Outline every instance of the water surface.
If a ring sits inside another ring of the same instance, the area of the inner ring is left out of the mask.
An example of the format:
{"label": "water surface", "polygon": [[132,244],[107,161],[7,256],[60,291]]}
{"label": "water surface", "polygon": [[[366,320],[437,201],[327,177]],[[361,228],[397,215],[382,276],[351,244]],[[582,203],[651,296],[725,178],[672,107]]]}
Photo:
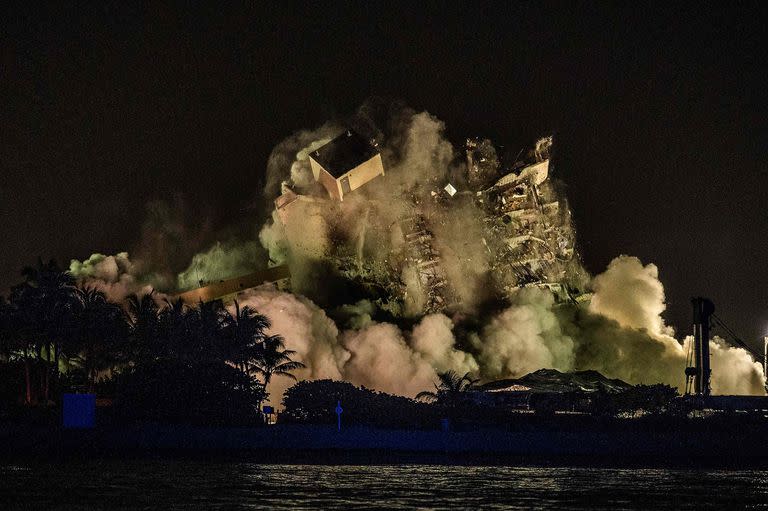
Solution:
{"label": "water surface", "polygon": [[0,464],[0,509],[60,509],[64,510],[121,509],[335,509],[387,508],[394,509],[676,509],[768,509],[768,470],[619,469],[572,467],[523,467],[412,465],[357,466],[351,465],[263,465],[240,462],[141,459],[137,460],[98,460],[44,463]]}

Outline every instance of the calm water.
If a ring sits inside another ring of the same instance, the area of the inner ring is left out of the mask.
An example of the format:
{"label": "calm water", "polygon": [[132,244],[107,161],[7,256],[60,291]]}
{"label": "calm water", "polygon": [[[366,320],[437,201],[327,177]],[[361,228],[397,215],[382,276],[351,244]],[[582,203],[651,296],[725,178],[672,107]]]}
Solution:
{"label": "calm water", "polygon": [[348,509],[352,508],[433,509],[664,509],[768,509],[768,470],[729,471],[707,470],[509,467],[480,467],[420,465],[359,466],[290,465],[262,465],[236,462],[220,463],[190,461],[137,460],[133,461],[94,461],[47,464],[0,464],[0,510],[21,509],[246,509]]}

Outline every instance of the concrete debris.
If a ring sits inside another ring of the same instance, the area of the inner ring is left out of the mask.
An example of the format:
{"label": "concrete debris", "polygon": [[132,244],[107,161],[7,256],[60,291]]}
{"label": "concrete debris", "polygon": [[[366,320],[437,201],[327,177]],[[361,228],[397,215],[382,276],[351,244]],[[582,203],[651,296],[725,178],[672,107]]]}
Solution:
{"label": "concrete debris", "polygon": [[[462,309],[469,293],[485,293],[503,299],[522,287],[535,286],[551,290],[557,300],[577,302],[583,296],[587,279],[575,247],[576,236],[565,194],[550,175],[551,136],[539,141],[524,162],[516,162],[503,173],[494,146],[487,140],[468,139],[466,149],[467,165],[463,181],[472,193],[458,194],[455,186],[449,182],[443,189],[445,193],[436,193],[431,182],[416,184],[409,188],[398,187],[397,176],[377,181],[371,191],[344,202],[316,196],[304,196],[288,190],[276,200],[275,219],[294,261],[315,260],[334,267],[341,278],[371,292],[378,306],[396,316],[414,317],[427,313]],[[462,276],[469,273],[487,289],[469,289]],[[310,232],[325,233],[319,244],[307,238],[307,224],[312,226]],[[322,161],[322,148],[310,155],[313,168]],[[330,197],[341,199],[346,192],[339,187]],[[382,159],[377,149],[368,144],[376,158]],[[291,267],[291,274],[299,274],[303,269]],[[472,237],[461,231],[473,228]],[[466,221],[475,222],[470,226],[459,225]],[[342,133],[342,142],[352,137]],[[383,167],[374,174],[384,175]]]}
{"label": "concrete debris", "polygon": [[499,176],[499,162],[495,148],[489,139],[467,139],[466,144],[467,172],[467,181],[470,188],[475,189],[481,189],[490,185]]}

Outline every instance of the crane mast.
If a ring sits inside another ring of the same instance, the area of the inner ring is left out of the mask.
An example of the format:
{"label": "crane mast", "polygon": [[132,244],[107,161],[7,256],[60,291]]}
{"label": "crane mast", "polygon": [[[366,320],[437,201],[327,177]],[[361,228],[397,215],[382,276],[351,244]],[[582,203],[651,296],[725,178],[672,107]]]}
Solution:
{"label": "crane mast", "polygon": [[686,377],[686,394],[693,394],[699,396],[709,396],[711,391],[710,380],[711,374],[709,344],[711,324],[710,319],[714,312],[714,303],[707,298],[697,297],[691,300],[693,308],[693,321],[694,339],[691,347],[692,351],[688,356],[689,364],[685,371]]}

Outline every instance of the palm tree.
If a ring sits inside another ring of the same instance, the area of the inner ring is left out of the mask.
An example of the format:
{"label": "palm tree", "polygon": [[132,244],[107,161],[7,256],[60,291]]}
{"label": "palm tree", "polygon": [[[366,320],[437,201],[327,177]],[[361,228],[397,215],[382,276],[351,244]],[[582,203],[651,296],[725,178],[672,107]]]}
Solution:
{"label": "palm tree", "polygon": [[456,406],[462,401],[467,392],[473,390],[474,386],[479,380],[472,379],[467,372],[464,376],[460,376],[452,370],[446,372],[438,373],[439,383],[435,385],[435,392],[428,391],[424,391],[417,394],[416,399],[423,399],[429,401],[434,401],[451,406]]}
{"label": "palm tree", "polygon": [[241,308],[236,300],[234,304],[235,308],[234,314],[227,312],[226,323],[226,334],[224,350],[224,358],[250,376],[251,368],[249,361],[260,356],[264,349],[264,343],[267,338],[265,331],[271,326],[267,317],[258,313],[247,306]]}
{"label": "palm tree", "polygon": [[0,362],[7,362],[10,360],[13,349],[13,331],[12,327],[13,321],[13,308],[6,300],[4,296],[0,296]]}
{"label": "palm tree", "polygon": [[37,265],[24,268],[21,273],[25,278],[24,282],[11,289],[11,301],[19,312],[18,318],[21,323],[17,332],[20,337],[25,365],[27,385],[27,403],[32,401],[30,370],[32,355],[36,355],[38,362],[44,369],[40,374],[40,390],[46,403],[49,396],[51,371],[53,372],[54,384],[58,383],[59,375],[59,363],[63,348],[71,333],[71,316],[74,299],[74,279],[69,272],[60,268],[53,259],[44,264],[39,258]]}
{"label": "palm tree", "polygon": [[186,357],[189,352],[193,351],[190,347],[194,337],[192,329],[195,327],[195,314],[197,313],[184,305],[183,300],[179,299],[173,302],[166,299],[166,306],[159,313],[158,321],[159,323],[159,336],[162,340],[160,341],[167,347],[167,354],[182,358]]}
{"label": "palm tree", "polygon": [[263,376],[263,381],[265,388],[268,386],[273,375],[286,376],[296,381],[296,377],[290,372],[307,367],[303,363],[292,360],[292,356],[296,354],[295,351],[285,349],[283,338],[277,335],[266,337],[263,343],[261,353],[255,358],[251,360],[250,366],[254,372]]}
{"label": "palm tree", "polygon": [[129,326],[129,344],[130,358],[135,362],[152,359],[164,353],[166,347],[161,344],[160,337],[159,306],[154,302],[153,291],[140,297],[135,294],[128,296],[126,300],[125,320]]}
{"label": "palm tree", "polygon": [[8,315],[6,322],[9,350],[22,360],[24,368],[24,376],[25,386],[24,401],[27,405],[35,403],[37,394],[34,390],[32,381],[33,371],[37,366],[37,360],[33,357],[36,351],[36,347],[39,343],[39,327],[33,314],[33,307],[23,307],[25,299],[20,298],[21,292],[20,286],[12,287],[10,304],[6,311]]}
{"label": "palm tree", "polygon": [[189,339],[181,346],[177,355],[192,361],[219,361],[224,360],[223,351],[227,313],[221,301],[202,302],[195,308],[190,310],[189,316]]}
{"label": "palm tree", "polygon": [[91,287],[77,287],[75,294],[77,301],[75,305],[74,318],[76,331],[75,340],[72,344],[72,357],[81,357],[88,383],[92,392],[98,372],[112,366],[117,356],[117,349],[120,341],[127,330],[125,319],[119,306],[108,301],[104,292]]}

